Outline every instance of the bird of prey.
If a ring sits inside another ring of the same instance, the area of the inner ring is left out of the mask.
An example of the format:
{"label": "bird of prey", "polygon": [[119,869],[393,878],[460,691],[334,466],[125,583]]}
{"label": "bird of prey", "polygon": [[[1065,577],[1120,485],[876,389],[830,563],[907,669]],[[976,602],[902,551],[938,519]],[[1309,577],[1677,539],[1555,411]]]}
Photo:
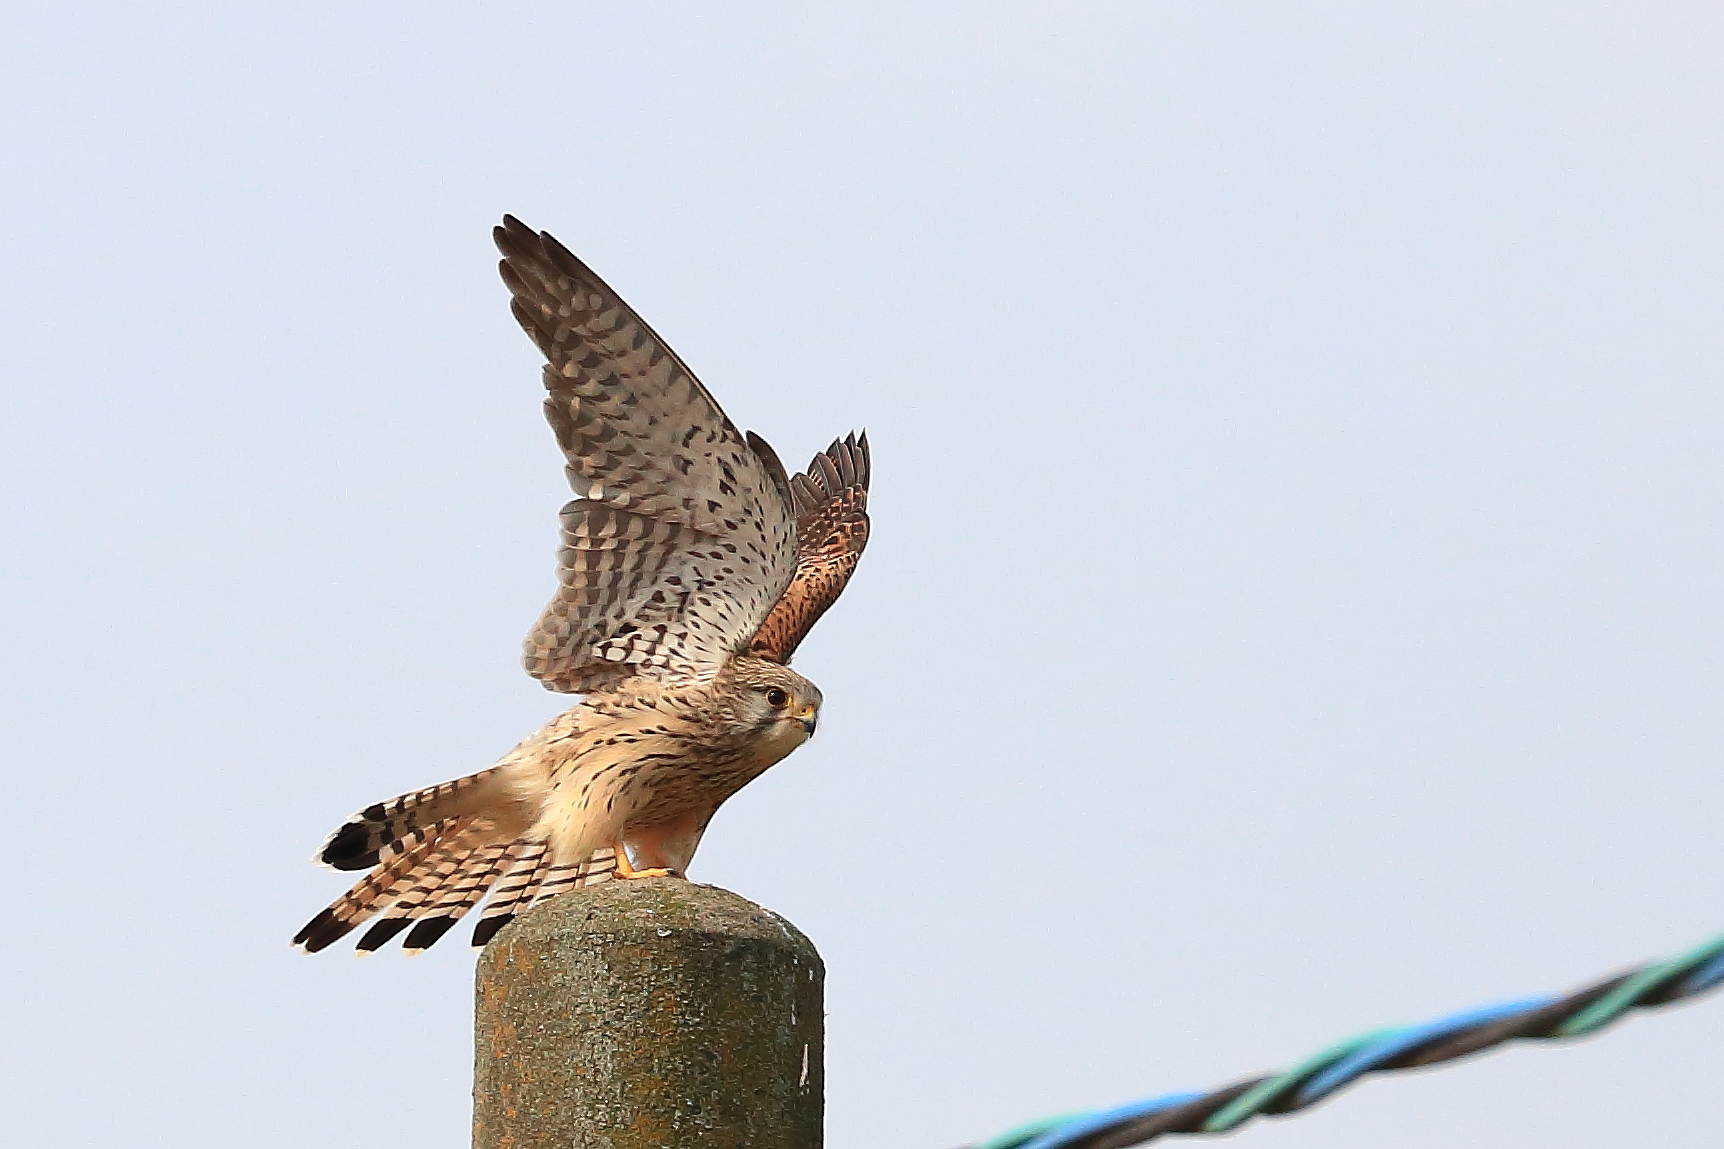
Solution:
{"label": "bird of prey", "polygon": [[371,872],[299,931],[294,943],[314,953],[376,917],[356,948],[370,952],[409,928],[404,950],[426,949],[490,894],[472,941],[479,947],[525,908],[550,896],[601,880],[683,875],[716,808],[813,734],[823,695],[787,663],[813,624],[841,593],[868,539],[869,448],[865,434],[836,441],[791,477],[763,438],[738,431],[685,364],[615,292],[553,237],[507,216],[494,233],[515,318],[545,356],[546,411],[576,497],[563,508],[558,590],[524,642],[524,666],[549,689],[584,697],[486,770],[369,806],[334,831],[316,857],[333,868]]}

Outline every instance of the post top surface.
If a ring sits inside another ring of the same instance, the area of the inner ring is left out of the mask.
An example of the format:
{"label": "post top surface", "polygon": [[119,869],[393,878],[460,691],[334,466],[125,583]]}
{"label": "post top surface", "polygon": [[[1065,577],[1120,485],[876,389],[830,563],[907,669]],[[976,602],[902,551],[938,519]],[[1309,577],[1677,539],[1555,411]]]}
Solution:
{"label": "post top surface", "polygon": [[808,963],[819,966],[819,957],[809,939],[784,918],[728,890],[673,878],[647,878],[612,881],[559,895],[525,913],[498,934],[490,945],[516,945],[586,936],[614,938],[667,938],[674,934],[695,933],[761,941],[805,954]]}

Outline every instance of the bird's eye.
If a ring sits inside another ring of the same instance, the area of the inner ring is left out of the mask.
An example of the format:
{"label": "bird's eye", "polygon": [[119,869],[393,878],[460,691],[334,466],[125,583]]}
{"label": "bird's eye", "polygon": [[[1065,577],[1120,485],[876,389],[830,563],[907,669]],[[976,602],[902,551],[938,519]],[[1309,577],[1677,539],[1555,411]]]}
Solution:
{"label": "bird's eye", "polygon": [[780,688],[775,687],[767,690],[765,697],[769,704],[775,708],[784,708],[788,703],[789,697],[786,691]]}

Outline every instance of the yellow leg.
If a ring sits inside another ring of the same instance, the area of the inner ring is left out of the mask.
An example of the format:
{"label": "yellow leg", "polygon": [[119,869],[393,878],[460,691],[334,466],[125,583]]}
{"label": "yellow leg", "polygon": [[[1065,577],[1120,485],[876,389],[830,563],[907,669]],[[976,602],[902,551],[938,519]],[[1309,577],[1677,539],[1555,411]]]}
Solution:
{"label": "yellow leg", "polygon": [[630,864],[624,843],[619,839],[613,845],[616,864],[616,876],[620,879],[630,879],[656,877],[682,877],[674,869],[659,867],[637,870]]}

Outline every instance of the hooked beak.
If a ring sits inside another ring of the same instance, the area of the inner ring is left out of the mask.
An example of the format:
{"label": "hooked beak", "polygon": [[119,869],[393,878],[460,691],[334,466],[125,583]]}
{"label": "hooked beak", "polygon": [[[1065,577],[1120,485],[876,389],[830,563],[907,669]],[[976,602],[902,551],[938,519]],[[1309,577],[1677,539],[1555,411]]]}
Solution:
{"label": "hooked beak", "polygon": [[815,732],[817,725],[817,714],[815,708],[810,705],[800,710],[796,715],[807,735],[811,737]]}

